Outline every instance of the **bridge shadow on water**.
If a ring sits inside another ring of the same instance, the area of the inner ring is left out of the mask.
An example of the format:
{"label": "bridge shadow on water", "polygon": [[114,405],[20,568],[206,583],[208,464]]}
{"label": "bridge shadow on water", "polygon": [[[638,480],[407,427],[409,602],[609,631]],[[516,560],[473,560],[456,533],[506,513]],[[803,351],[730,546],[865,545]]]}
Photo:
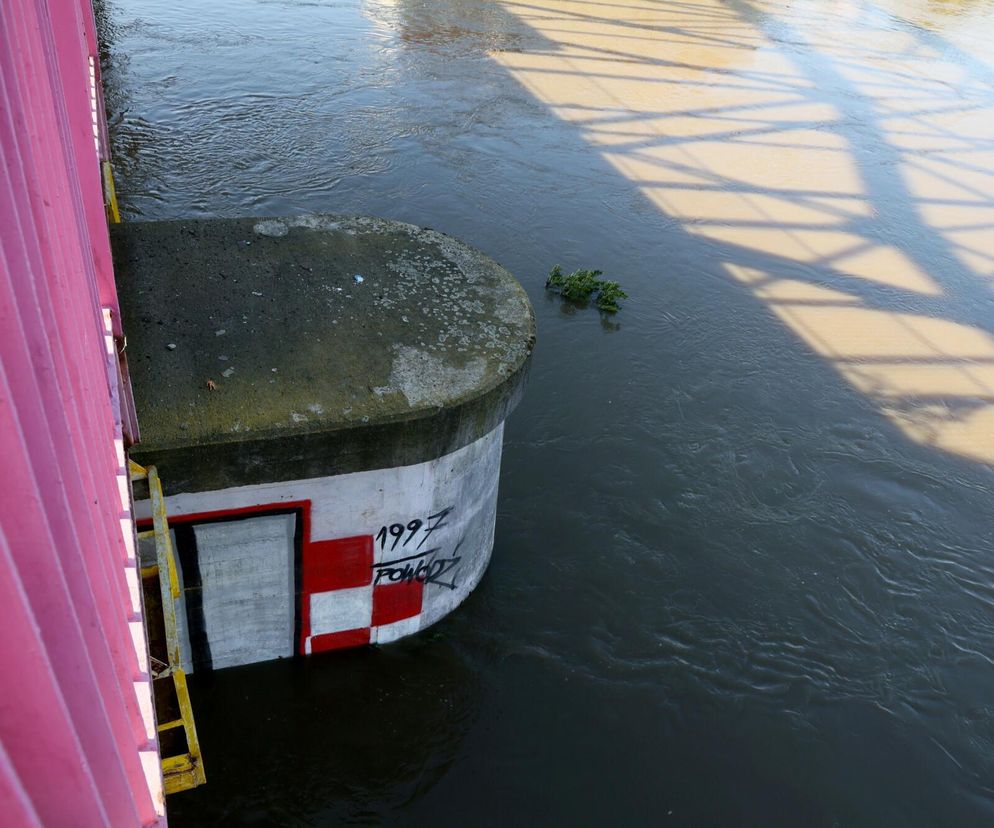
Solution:
{"label": "bridge shadow on water", "polygon": [[718,269],[759,301],[811,351],[824,359],[912,441],[987,464],[994,462],[994,95],[989,67],[941,38],[865,5],[778,4],[731,0],[727,3],[647,2],[619,7],[612,3],[504,3],[504,7],[549,40],[550,49],[498,53],[493,58],[566,122],[691,238],[679,246],[694,249],[703,269]]}

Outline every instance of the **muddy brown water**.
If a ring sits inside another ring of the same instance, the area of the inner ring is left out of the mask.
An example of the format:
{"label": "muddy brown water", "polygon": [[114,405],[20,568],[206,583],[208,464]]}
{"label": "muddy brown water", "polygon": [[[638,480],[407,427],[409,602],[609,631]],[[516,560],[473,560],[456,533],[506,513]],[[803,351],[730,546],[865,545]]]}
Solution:
{"label": "muddy brown water", "polygon": [[[478,592],[443,624],[398,645],[197,675],[191,680],[209,784],[168,800],[172,825],[977,825],[994,823],[994,71],[991,2],[659,0],[344,0],[340,2],[107,0],[100,8],[118,188],[127,220],[333,211],[377,214],[442,229],[484,250],[520,277],[535,304],[541,333],[526,400],[508,423],[494,561]],[[552,264],[601,268],[631,294],[616,318],[564,305],[542,289]]]}

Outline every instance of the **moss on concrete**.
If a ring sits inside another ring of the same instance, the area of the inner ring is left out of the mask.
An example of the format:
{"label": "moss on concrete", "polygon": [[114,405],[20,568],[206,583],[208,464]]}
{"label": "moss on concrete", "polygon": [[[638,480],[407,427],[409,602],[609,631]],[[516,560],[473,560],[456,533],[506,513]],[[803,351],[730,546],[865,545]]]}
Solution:
{"label": "moss on concrete", "polygon": [[260,482],[327,475],[420,462],[456,449],[482,436],[504,419],[519,397],[535,336],[534,318],[526,295],[510,274],[481,253],[438,232],[372,218],[324,215],[279,219],[198,220],[124,224],[113,229],[112,237],[129,362],[143,442],[131,452],[138,462],[158,464],[170,491],[195,491]]}

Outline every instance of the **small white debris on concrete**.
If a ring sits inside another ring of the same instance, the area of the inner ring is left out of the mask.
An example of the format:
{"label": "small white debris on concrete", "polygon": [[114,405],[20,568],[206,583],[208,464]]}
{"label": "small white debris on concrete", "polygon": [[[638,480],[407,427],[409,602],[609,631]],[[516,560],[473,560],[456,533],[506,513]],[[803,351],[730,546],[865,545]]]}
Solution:
{"label": "small white debris on concrete", "polygon": [[166,348],[171,351],[176,349],[176,347],[177,347],[175,343],[170,343],[166,345]]}
{"label": "small white debris on concrete", "polygon": [[266,236],[273,237],[281,237],[288,234],[289,228],[285,222],[277,220],[265,220],[256,223],[253,228],[255,233]]}

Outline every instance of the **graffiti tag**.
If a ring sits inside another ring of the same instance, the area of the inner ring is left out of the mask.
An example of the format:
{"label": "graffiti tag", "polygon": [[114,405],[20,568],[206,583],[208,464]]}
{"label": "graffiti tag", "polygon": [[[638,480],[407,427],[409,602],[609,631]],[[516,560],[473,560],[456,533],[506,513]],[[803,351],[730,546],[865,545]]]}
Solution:
{"label": "graffiti tag", "polygon": [[431,534],[448,525],[445,521],[446,517],[453,511],[454,507],[448,507],[437,513],[428,516],[426,520],[414,519],[405,524],[397,523],[381,527],[375,537],[375,541],[379,543],[381,549],[385,549],[389,538],[393,537],[393,541],[389,551],[395,550],[406,533],[407,537],[401,545],[402,548],[407,546],[419,532],[423,530],[422,536],[415,548],[420,550]]}
{"label": "graffiti tag", "polygon": [[[375,573],[374,585],[383,582],[398,583],[403,582],[410,583],[416,581],[426,584],[435,584],[454,590],[456,586],[453,571],[462,559],[457,553],[462,543],[461,540],[454,550],[451,557],[431,557],[440,551],[439,546],[420,553],[372,565]],[[443,576],[448,576],[448,580],[443,580]]]}

